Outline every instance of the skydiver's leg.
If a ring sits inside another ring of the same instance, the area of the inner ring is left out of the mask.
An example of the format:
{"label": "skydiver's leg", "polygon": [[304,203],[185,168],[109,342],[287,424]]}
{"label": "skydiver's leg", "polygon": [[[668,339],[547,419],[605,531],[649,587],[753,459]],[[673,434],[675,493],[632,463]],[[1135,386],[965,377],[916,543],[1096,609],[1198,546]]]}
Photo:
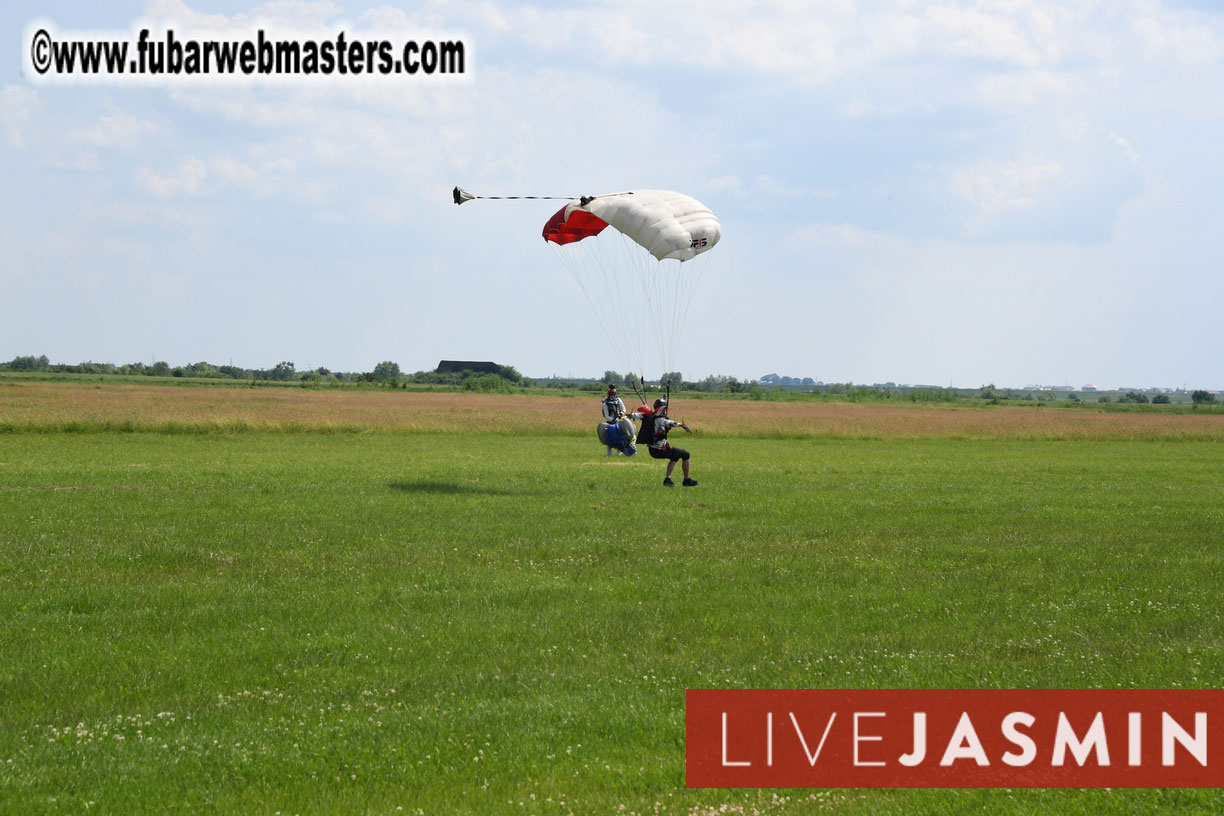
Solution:
{"label": "skydiver's leg", "polygon": [[[677,461],[673,459],[668,461],[665,477],[670,478],[674,470]],[[687,469],[685,472],[687,473]]]}
{"label": "skydiver's leg", "polygon": [[685,479],[688,479],[690,475],[690,460],[686,458],[682,460],[682,471]]}

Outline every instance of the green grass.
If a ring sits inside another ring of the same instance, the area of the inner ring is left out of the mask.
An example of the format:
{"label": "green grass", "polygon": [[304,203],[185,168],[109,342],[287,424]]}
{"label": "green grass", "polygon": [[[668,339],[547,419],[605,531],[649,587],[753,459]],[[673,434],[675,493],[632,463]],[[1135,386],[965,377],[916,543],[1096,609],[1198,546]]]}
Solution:
{"label": "green grass", "polygon": [[49,433],[0,437],[0,813],[111,812],[455,813],[690,813],[726,806],[769,813],[1076,813],[1221,812],[1219,791],[689,791],[684,788],[684,689],[691,687],[1218,687],[1224,674],[1224,632],[1218,594],[1224,575],[1224,486],[1219,443],[1163,441],[779,440],[689,438],[700,488],[663,490],[658,462],[606,458],[593,440],[414,434],[261,434]]}

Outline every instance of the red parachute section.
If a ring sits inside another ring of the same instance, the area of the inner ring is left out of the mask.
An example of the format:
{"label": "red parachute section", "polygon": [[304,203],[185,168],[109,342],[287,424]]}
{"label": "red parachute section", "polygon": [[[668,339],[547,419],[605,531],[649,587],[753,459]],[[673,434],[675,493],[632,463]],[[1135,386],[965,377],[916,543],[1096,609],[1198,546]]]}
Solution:
{"label": "red parachute section", "polygon": [[545,224],[541,235],[545,240],[561,245],[573,243],[598,234],[608,226],[607,222],[588,212],[581,210],[574,210],[568,220],[564,217],[567,207],[563,207],[554,214]]}

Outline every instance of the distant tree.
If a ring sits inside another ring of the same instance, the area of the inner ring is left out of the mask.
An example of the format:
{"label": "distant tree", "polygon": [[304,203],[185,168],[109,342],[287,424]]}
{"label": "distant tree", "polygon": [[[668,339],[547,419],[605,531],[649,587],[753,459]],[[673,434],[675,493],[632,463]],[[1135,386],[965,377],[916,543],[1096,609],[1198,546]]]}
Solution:
{"label": "distant tree", "polygon": [[163,377],[169,375],[171,369],[168,363],[164,361],[155,361],[147,373],[153,376],[158,376]]}
{"label": "distant tree", "polygon": [[1193,404],[1208,404],[1216,402],[1216,395],[1204,390],[1200,389],[1192,392],[1191,397]]}
{"label": "distant tree", "polygon": [[508,365],[500,365],[498,369],[499,376],[508,381],[513,383],[520,384],[524,381],[521,374],[514,366]]}
{"label": "distant tree", "polygon": [[221,374],[216,367],[206,362],[202,361],[184,367],[185,374],[188,376],[214,378],[221,376]]}
{"label": "distant tree", "polygon": [[666,372],[660,377],[660,383],[665,386],[670,379],[673,389],[678,389],[682,386],[683,380],[682,372],[676,371]]}
{"label": "distant tree", "polygon": [[1171,400],[1167,394],[1162,393],[1155,395],[1152,399],[1152,404],[1170,404]]}
{"label": "distant tree", "polygon": [[288,381],[296,378],[295,366],[293,362],[284,361],[277,364],[269,373],[269,379],[280,381]]}
{"label": "distant tree", "polygon": [[1147,404],[1149,401],[1148,397],[1144,394],[1134,391],[1125,393],[1122,397],[1120,401],[1143,404]]}
{"label": "distant tree", "polygon": [[30,356],[19,356],[14,358],[8,365],[11,370],[18,371],[27,371],[44,370],[49,367],[49,360],[45,354],[38,357]]}
{"label": "distant tree", "polygon": [[501,376],[492,373],[466,378],[462,385],[463,389],[477,392],[490,393],[500,392],[505,393],[511,392],[511,387],[509,382]]}
{"label": "distant tree", "polygon": [[400,375],[400,368],[397,363],[390,361],[383,361],[376,365],[373,372],[373,380],[386,383],[389,382],[396,382]]}
{"label": "distant tree", "polygon": [[605,370],[602,378],[602,382],[610,386],[619,386],[624,384],[624,378],[620,373],[613,370]]}
{"label": "distant tree", "polygon": [[1107,394],[1101,394],[1098,399],[1098,403],[1103,403],[1107,404],[1112,402],[1112,398]]}
{"label": "distant tree", "polygon": [[998,398],[995,390],[995,386],[992,382],[991,384],[982,386],[979,395],[979,399],[990,400],[995,400]]}

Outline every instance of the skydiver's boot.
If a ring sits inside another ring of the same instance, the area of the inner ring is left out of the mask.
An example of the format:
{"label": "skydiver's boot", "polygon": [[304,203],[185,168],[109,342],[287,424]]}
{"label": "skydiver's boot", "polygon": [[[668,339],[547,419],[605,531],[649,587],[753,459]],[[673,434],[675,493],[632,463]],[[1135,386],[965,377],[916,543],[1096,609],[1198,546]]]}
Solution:
{"label": "skydiver's boot", "polygon": [[665,477],[663,481],[663,485],[667,487],[674,487],[675,485],[673,481],[670,477]]}
{"label": "skydiver's boot", "polygon": [[683,486],[698,486],[698,481],[687,477],[682,482]]}

